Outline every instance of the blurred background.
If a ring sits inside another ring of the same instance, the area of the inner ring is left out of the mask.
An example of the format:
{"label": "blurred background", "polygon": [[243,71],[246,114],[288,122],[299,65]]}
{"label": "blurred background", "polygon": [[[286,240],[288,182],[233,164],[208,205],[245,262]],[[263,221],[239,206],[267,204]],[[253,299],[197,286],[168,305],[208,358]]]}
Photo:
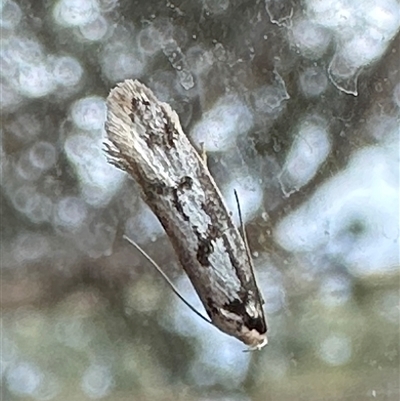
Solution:
{"label": "blurred background", "polygon": [[[195,401],[304,400],[399,400],[399,214],[400,4],[395,0],[364,1],[324,0],[285,1],[214,0],[0,0],[1,216],[1,400],[191,400]],[[162,227],[139,197],[138,186],[123,173],[107,164],[103,151],[105,100],[111,87],[125,78],[139,79],[178,112],[185,131],[197,147],[203,141],[211,171],[235,217],[234,188],[239,192],[259,285],[265,297],[269,326],[269,346],[259,352],[244,353],[245,346],[197,318],[174,295],[150,265],[121,237],[124,233],[139,243],[165,270],[189,301],[203,309],[178,263]]]}

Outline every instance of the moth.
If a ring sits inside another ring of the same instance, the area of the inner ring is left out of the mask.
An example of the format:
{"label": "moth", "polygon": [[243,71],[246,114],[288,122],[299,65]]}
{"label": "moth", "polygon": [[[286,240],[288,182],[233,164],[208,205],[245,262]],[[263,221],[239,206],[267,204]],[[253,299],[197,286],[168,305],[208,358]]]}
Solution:
{"label": "moth", "polygon": [[149,88],[138,81],[126,80],[112,89],[107,99],[107,110],[105,151],[109,162],[132,176],[140,186],[142,196],[164,227],[182,267],[188,276],[203,305],[213,325],[225,333],[238,339],[253,349],[259,349],[267,344],[267,324],[263,309],[263,301],[255,279],[252,261],[244,233],[236,227],[204,160],[191,143],[183,131],[177,115],[167,103],[160,102]]}

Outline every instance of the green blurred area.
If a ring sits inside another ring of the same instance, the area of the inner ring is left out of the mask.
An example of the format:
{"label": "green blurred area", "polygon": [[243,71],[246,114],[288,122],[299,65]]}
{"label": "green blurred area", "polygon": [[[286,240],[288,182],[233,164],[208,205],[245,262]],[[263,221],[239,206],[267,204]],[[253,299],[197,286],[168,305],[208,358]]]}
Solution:
{"label": "green blurred area", "polygon": [[[365,399],[398,400],[399,372],[399,320],[392,308],[398,306],[398,275],[391,277],[372,277],[367,280],[354,281],[354,297],[341,306],[328,308],[320,302],[313,291],[289,298],[285,310],[269,316],[271,328],[270,345],[261,351],[251,353],[247,377],[241,384],[228,379],[234,376],[235,366],[214,366],[215,372],[207,372],[211,375],[224,373],[224,385],[199,386],[188,372],[204,368],[196,364],[196,353],[201,352],[195,339],[182,337],[167,330],[160,325],[161,316],[169,316],[173,297],[156,276],[145,277],[119,288],[114,285],[115,293],[107,286],[96,285],[96,279],[88,286],[81,284],[60,296],[43,300],[40,288],[34,288],[33,280],[14,284],[3,278],[2,348],[3,364],[15,358],[14,351],[26,362],[32,363],[45,373],[45,379],[36,391],[37,395],[51,393],[52,384],[57,390],[56,400],[91,400],[82,387],[82,376],[90,381],[90,368],[94,371],[92,380],[100,380],[102,369],[113,378],[110,393],[102,399],[117,400],[236,400],[360,400]],[[320,358],[320,347],[328,337],[340,334],[350,341],[351,356],[346,364],[332,365]],[[141,300],[136,295],[156,293],[152,311],[140,312],[131,308]],[[11,287],[14,294],[20,292],[20,300],[17,304],[8,303],[4,296]],[[35,298],[35,303],[23,302],[27,300]],[[384,305],[386,300],[396,303]],[[10,399],[25,399],[14,396]]]}

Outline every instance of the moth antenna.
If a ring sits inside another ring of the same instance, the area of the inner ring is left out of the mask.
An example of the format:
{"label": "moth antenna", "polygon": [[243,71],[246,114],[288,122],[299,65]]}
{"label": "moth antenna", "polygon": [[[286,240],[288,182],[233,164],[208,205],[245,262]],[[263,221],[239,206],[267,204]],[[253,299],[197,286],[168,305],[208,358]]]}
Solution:
{"label": "moth antenna", "polygon": [[248,243],[244,223],[242,217],[241,209],[238,194],[235,188],[234,190],[234,193],[237,207],[239,219],[240,227],[243,239],[246,247],[246,251],[249,257],[249,254],[250,256]]}
{"label": "moth antenna", "polygon": [[183,297],[175,286],[166,274],[156,262],[134,241],[125,235],[122,236],[126,240],[138,250],[153,266],[161,275],[173,291],[183,303],[191,309],[195,314],[208,323],[213,325],[213,322],[207,318],[198,311]]}
{"label": "moth antenna", "polygon": [[[236,190],[237,189],[234,189],[234,193],[238,211],[239,221],[242,235],[246,250],[246,252],[249,263],[251,269],[251,273],[253,277],[254,281],[255,281],[254,267],[247,238],[245,227],[242,216],[240,204],[238,194]],[[261,304],[264,304],[265,302],[259,290],[257,288],[258,296],[259,300]]]}

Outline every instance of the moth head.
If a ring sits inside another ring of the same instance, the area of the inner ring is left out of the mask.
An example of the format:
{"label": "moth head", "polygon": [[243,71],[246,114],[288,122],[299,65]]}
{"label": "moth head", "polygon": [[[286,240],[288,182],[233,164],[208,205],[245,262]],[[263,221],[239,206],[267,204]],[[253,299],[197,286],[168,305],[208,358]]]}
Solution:
{"label": "moth head", "polygon": [[249,346],[249,348],[245,351],[261,350],[264,346],[268,345],[268,339],[265,332],[263,335],[256,330],[255,329],[249,330],[246,327],[247,331],[245,329],[242,335],[242,340],[245,344]]}
{"label": "moth head", "polygon": [[263,348],[264,346],[268,344],[267,334],[267,328],[263,312],[257,308],[249,310],[245,307],[241,308],[235,307],[235,311],[223,308],[219,308],[218,312],[213,314],[212,318],[213,324],[226,333],[236,338],[241,341],[249,347],[249,351]]}

